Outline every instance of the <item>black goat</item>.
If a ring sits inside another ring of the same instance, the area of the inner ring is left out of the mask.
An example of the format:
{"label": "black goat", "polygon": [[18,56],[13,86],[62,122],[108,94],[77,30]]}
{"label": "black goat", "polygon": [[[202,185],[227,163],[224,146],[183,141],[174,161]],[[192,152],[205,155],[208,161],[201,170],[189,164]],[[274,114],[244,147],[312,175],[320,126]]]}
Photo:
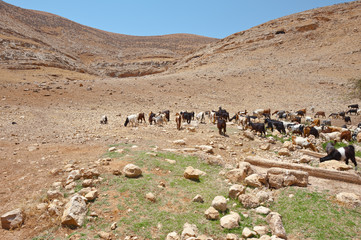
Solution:
{"label": "black goat", "polygon": [[192,119],[194,115],[194,112],[180,112],[180,114],[182,117],[183,121],[186,121],[188,125],[189,124],[190,124]]}
{"label": "black goat", "polygon": [[257,132],[260,132],[261,133],[261,137],[263,133],[265,137],[266,134],[265,127],[265,124],[263,123],[252,123],[250,119],[250,116],[247,117],[247,118],[249,126],[251,127],[251,129]]}
{"label": "black goat", "polygon": [[359,105],[357,104],[351,104],[353,105],[348,105],[348,108],[353,108],[358,109],[359,107]]}
{"label": "black goat", "polygon": [[285,128],[282,122],[277,120],[267,119],[265,119],[265,124],[267,124],[267,128],[271,128],[272,133],[274,129],[274,127],[281,133],[286,134]]}
{"label": "black goat", "polygon": [[220,135],[224,135],[225,137],[226,133],[226,120],[220,117],[217,117],[217,128],[219,129],[219,133]]}
{"label": "black goat", "polygon": [[355,166],[355,170],[357,170],[357,163],[355,157],[355,149],[353,145],[350,145],[346,147],[342,147],[338,149],[334,149],[326,156],[322,158],[320,158],[320,162],[322,162],[334,159],[337,160],[345,160],[346,164],[348,164],[350,158],[352,162],[353,162]]}
{"label": "black goat", "polygon": [[350,114],[351,116],[351,113],[355,113],[353,114],[357,115],[357,109],[351,109],[347,111],[346,114]]}
{"label": "black goat", "polygon": [[345,123],[351,123],[351,117],[350,116],[346,116],[344,119]]}

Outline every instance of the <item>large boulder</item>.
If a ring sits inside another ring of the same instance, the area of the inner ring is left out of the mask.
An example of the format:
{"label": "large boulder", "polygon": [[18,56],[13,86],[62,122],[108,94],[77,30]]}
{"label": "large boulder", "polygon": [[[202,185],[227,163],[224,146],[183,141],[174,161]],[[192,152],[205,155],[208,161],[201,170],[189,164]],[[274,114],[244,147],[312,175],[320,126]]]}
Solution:
{"label": "large boulder", "polygon": [[283,187],[292,186],[307,187],[308,183],[308,173],[306,172],[301,171],[284,169],[280,168],[272,168],[267,171],[267,182],[268,180],[269,187],[278,189],[279,188]]}
{"label": "large boulder", "polygon": [[80,195],[79,194],[75,194],[69,201],[66,205],[63,213],[62,220],[62,225],[72,227],[70,228],[79,227],[83,224],[87,211],[86,199]]}
{"label": "large boulder", "polygon": [[133,164],[128,164],[123,168],[123,172],[126,177],[131,178],[136,178],[142,175],[142,170],[137,166]]}
{"label": "large boulder", "polygon": [[7,230],[14,229],[19,227],[24,223],[25,219],[25,213],[19,208],[14,210],[13,210],[6,213],[1,216],[1,222],[2,228]]}
{"label": "large boulder", "polygon": [[272,212],[267,215],[266,220],[269,225],[270,228],[273,235],[275,235],[280,238],[287,239],[286,231],[285,230],[283,225],[282,218],[280,214],[276,212]]}
{"label": "large boulder", "polygon": [[228,179],[233,183],[242,183],[246,177],[253,173],[253,169],[251,167],[250,163],[246,162],[240,162],[238,165],[238,167],[227,172],[225,176]]}

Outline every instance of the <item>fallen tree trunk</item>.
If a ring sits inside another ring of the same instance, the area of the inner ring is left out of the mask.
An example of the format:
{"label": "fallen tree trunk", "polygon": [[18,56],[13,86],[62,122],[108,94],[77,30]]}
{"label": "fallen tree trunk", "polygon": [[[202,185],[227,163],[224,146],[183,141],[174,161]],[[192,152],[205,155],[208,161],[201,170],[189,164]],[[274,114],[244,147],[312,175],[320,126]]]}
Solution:
{"label": "fallen tree trunk", "polygon": [[341,171],[325,169],[317,168],[305,165],[289,163],[282,162],[265,159],[258,157],[247,157],[244,162],[248,162],[253,165],[265,167],[277,167],[281,168],[298,170],[308,172],[308,175],[320,178],[335,180],[346,182],[353,183],[361,185],[361,177],[358,175],[346,172],[341,172]]}

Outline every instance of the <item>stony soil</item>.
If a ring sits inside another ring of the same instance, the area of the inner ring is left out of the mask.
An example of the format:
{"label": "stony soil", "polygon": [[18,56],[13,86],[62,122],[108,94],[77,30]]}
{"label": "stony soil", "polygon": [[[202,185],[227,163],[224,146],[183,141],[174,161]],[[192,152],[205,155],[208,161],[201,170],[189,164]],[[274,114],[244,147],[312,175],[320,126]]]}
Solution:
{"label": "stony soil", "polygon": [[[124,78],[108,78],[56,68],[40,66],[34,68],[9,68],[4,59],[0,68],[0,186],[0,214],[18,207],[35,205],[50,185],[60,177],[49,174],[53,168],[61,168],[67,163],[77,163],[85,166],[97,160],[114,143],[131,142],[142,147],[157,146],[161,149],[173,147],[172,140],[187,138],[187,146],[206,144],[213,140],[217,143],[216,154],[220,154],[226,163],[233,164],[248,155],[253,154],[275,158],[274,153],[259,150],[259,142],[244,142],[244,146],[237,146],[236,142],[240,141],[241,131],[235,126],[228,126],[228,137],[220,137],[212,124],[199,124],[195,133],[186,130],[176,131],[174,113],[184,110],[196,112],[217,109],[220,105],[232,114],[246,109],[250,111],[260,108],[270,108],[274,110],[296,110],[307,107],[307,115],[312,116],[311,105],[318,111],[324,111],[328,114],[345,110],[348,104],[360,103],[353,94],[349,79],[360,78],[361,61],[359,40],[361,32],[360,0],[353,3],[312,11],[273,21],[209,45],[185,57],[167,71],[156,75]],[[127,115],[142,112],[155,112],[166,109],[171,111],[171,122],[163,127],[141,125],[136,128],[122,126]],[[311,178],[310,189],[329,190],[333,193],[350,190],[360,193],[360,187],[341,182]],[[39,231],[34,227],[37,220],[30,219],[21,230],[9,232],[1,229],[0,234],[6,239],[29,239]],[[99,125],[101,115],[108,115],[109,125]],[[352,124],[356,125],[361,121],[360,117],[352,117]],[[333,120],[334,125],[340,126],[344,124],[342,120]],[[282,28],[287,34],[274,34]],[[284,159],[291,162],[295,159]]]}

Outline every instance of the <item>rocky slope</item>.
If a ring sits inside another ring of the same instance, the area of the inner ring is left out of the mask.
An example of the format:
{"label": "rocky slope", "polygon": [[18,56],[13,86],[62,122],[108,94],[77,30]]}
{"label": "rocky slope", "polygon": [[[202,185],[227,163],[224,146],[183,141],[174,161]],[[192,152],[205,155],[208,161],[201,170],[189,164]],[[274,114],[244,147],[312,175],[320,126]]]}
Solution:
{"label": "rocky slope", "polygon": [[186,34],[178,34],[159,36],[141,37],[110,33],[81,25],[64,18],[48,13],[23,9],[0,1],[0,47],[1,51],[0,60],[3,65],[10,69],[35,69],[41,66],[54,67],[93,74],[117,77],[140,76],[164,71],[178,58],[200,46],[216,40],[216,39]]}

